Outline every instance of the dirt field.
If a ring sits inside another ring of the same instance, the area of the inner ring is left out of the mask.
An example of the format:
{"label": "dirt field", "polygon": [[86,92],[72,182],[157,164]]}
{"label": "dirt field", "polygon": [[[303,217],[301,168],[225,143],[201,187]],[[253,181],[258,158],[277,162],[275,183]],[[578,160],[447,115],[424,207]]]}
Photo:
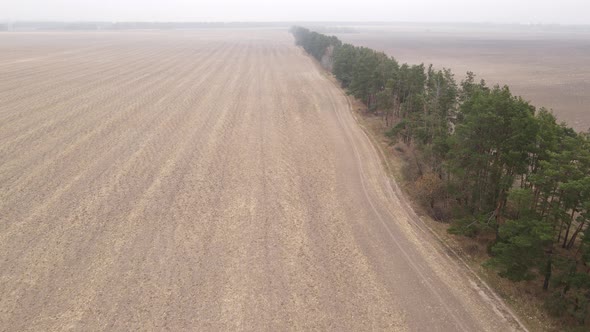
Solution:
{"label": "dirt field", "polygon": [[500,26],[488,25],[436,25],[400,24],[391,26],[353,27],[359,33],[343,33],[335,34],[343,41],[384,51],[393,56],[400,62],[433,64],[437,67],[451,68],[459,81],[463,79],[467,71],[472,71],[491,84],[508,84],[513,92],[532,102],[535,106],[553,109],[558,118],[580,131],[590,129],[590,28]]}
{"label": "dirt field", "polygon": [[346,98],[296,46],[286,31],[230,30],[192,32],[12,33],[0,34],[0,301],[0,330],[18,331],[35,330],[270,330],[379,330],[502,331],[522,328],[499,298],[425,228],[384,171],[378,153],[353,118]]}

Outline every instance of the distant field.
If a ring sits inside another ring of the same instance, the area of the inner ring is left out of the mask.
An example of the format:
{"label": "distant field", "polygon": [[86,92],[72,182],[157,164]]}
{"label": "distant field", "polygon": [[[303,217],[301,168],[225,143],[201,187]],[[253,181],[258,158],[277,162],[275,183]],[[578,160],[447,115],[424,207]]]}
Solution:
{"label": "distant field", "polygon": [[381,50],[393,56],[400,62],[434,64],[434,66],[451,68],[459,81],[463,79],[467,71],[472,71],[491,84],[508,84],[513,92],[532,102],[537,107],[544,106],[553,110],[560,120],[565,121],[577,130],[586,130],[590,128],[590,28],[502,26],[484,25],[420,25],[400,24],[398,25],[350,27],[354,29],[355,33],[342,33],[342,28],[333,32],[345,42]]}

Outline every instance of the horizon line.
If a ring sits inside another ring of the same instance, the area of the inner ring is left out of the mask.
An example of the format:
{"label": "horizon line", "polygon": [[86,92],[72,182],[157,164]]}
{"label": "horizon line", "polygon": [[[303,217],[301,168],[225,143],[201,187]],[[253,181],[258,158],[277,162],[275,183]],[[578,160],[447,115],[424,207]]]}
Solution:
{"label": "horizon line", "polygon": [[314,24],[379,24],[455,24],[490,25],[512,25],[535,26],[590,26],[590,23],[560,23],[538,22],[505,22],[483,21],[425,21],[377,20],[373,21],[369,20],[358,21],[350,20],[327,20],[323,21],[313,20],[222,20],[70,20],[48,19],[0,19],[0,23],[9,23],[91,23],[113,24],[122,23],[144,23],[167,24],[189,23],[198,24],[291,24],[295,23]]}

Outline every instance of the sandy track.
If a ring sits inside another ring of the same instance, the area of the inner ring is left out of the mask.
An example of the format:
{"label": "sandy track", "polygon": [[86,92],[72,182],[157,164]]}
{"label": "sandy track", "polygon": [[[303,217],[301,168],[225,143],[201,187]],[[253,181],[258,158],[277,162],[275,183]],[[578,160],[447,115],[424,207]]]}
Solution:
{"label": "sandy track", "polygon": [[[352,116],[345,97],[292,42],[286,31],[151,32],[86,34],[27,34],[16,43],[11,34],[0,35],[12,52],[0,58],[0,296],[0,330],[302,330],[420,330],[463,331],[519,329],[518,323],[498,299],[429,233],[410,210],[384,172],[379,156]],[[47,52],[47,56],[34,56],[31,46]],[[49,37],[54,43],[39,43]]]}

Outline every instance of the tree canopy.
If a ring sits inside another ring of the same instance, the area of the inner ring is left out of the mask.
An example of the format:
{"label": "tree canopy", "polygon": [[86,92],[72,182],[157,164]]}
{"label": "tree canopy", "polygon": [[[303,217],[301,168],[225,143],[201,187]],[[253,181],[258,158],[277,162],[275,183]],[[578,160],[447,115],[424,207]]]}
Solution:
{"label": "tree canopy", "polygon": [[585,327],[590,321],[590,134],[577,132],[556,120],[555,116],[545,108],[537,109],[520,97],[513,95],[507,86],[487,86],[484,80],[477,82],[475,74],[468,72],[465,79],[458,83],[449,69],[435,69],[431,66],[400,64],[393,58],[372,49],[345,44],[333,36],[327,36],[296,26],[292,31],[297,44],[318,60],[330,55],[333,66],[329,69],[349,94],[365,103],[369,111],[381,115],[388,129],[387,136],[418,151],[418,169],[413,179],[435,217],[437,206],[444,206],[450,213],[436,219],[449,219],[453,225],[449,231],[473,236],[487,232],[493,235],[488,265],[496,269],[501,276],[516,281],[538,279],[542,288],[548,292],[547,307],[551,313],[567,316]]}

